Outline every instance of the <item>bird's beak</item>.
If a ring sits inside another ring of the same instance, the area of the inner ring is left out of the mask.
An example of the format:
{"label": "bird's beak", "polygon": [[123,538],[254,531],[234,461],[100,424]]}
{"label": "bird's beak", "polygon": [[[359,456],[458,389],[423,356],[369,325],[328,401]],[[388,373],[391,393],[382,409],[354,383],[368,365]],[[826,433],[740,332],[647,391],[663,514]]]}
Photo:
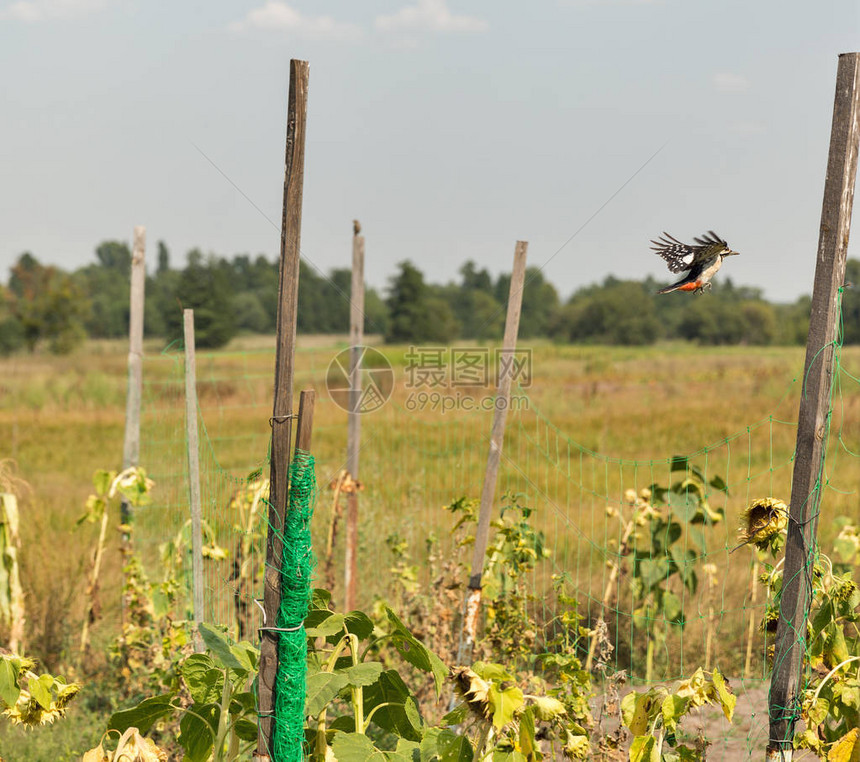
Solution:
{"label": "bird's beak", "polygon": [[739,255],[740,252],[739,252],[732,250],[727,250],[722,256]]}

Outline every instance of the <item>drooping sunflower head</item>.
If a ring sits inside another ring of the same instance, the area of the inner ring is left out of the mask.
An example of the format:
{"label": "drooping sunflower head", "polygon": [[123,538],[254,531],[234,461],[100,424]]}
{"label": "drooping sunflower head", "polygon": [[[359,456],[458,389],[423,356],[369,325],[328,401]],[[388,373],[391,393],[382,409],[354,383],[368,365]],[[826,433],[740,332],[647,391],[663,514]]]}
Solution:
{"label": "drooping sunflower head", "polygon": [[786,529],[788,518],[788,508],[783,501],[772,497],[768,497],[755,500],[742,512],[738,529],[739,535],[739,542],[754,544],[761,549],[765,549],[771,544],[769,540]]}
{"label": "drooping sunflower head", "polygon": [[492,709],[489,698],[490,685],[471,669],[467,667],[457,667],[452,669],[451,676],[454,683],[456,692],[464,699],[469,709],[480,718],[489,719],[492,715]]}

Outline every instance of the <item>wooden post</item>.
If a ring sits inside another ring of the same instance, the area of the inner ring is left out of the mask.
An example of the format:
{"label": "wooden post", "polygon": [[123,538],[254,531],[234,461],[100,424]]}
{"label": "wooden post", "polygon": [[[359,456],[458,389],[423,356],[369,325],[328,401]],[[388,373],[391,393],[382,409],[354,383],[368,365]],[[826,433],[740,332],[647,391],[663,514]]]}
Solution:
{"label": "wooden post", "polygon": [[299,408],[297,419],[297,425],[295,449],[310,452],[312,441],[312,434],[313,420],[315,405],[315,391],[311,388],[300,391]]}
{"label": "wooden post", "polygon": [[[143,336],[145,276],[145,226],[135,226],[134,231],[133,249],[131,269],[129,343],[128,366],[127,401],[123,453],[123,470],[139,464],[140,430],[140,416],[142,388]],[[123,499],[121,505],[121,521],[125,526],[132,521],[132,509],[127,500]],[[123,533],[123,545],[128,544],[129,537],[128,533]]]}
{"label": "wooden post", "polygon": [[[347,470],[354,481],[358,481],[359,471],[360,432],[362,384],[360,362],[363,349],[364,301],[364,237],[359,234],[361,227],[355,220],[352,253],[352,271],[350,309],[350,360],[347,459]],[[350,611],[356,609],[357,583],[358,527],[359,522],[358,489],[348,492],[347,501],[345,542],[345,584],[344,611]]]}
{"label": "wooden post", "polygon": [[[280,250],[279,300],[273,411],[270,475],[270,491],[263,606],[264,612],[264,626],[274,627],[280,603],[281,584],[282,536],[287,500],[291,437],[293,379],[299,273],[305,139],[309,69],[308,62],[293,59],[290,63],[290,82],[287,121],[285,171]],[[258,684],[258,743],[254,758],[258,762],[267,762],[270,758],[274,705],[274,688],[278,662],[278,633],[262,628]]]}
{"label": "wooden post", "polygon": [[198,626],[203,622],[204,600],[203,596],[202,541],[202,515],[200,489],[198,421],[198,403],[196,389],[196,365],[194,319],[193,309],[183,309],[185,354],[185,384],[186,430],[191,522],[192,554],[192,589],[194,628],[194,650],[199,653],[205,649]]}
{"label": "wooden post", "polygon": [[[517,241],[515,249],[502,351],[498,368],[499,374],[495,410],[490,439],[490,444],[481,499],[471,570],[464,608],[464,636],[461,640],[458,656],[458,664],[464,664],[471,660],[472,649],[477,635],[477,627],[481,601],[482,574],[488,542],[490,524],[504,437],[514,366],[514,353],[516,348],[525,276],[527,242]],[[505,359],[509,362],[506,368]]]}
{"label": "wooden post", "polygon": [[802,393],[800,404],[779,618],[769,700],[769,732],[768,759],[790,761],[795,724],[800,712],[800,696],[807,623],[811,602],[812,573],[821,495],[821,479],[830,420],[830,397],[834,367],[834,343],[839,317],[839,290],[844,281],[860,136],[860,53],[850,53],[839,56],[830,146],[821,220]]}

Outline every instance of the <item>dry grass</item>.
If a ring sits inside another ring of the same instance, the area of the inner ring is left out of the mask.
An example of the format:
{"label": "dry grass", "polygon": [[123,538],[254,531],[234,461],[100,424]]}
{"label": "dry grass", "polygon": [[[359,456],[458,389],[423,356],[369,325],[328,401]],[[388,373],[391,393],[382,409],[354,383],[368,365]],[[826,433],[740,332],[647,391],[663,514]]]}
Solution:
{"label": "dry grass", "polygon": [[[750,564],[746,551],[729,556],[725,549],[734,543],[736,517],[750,499],[772,494],[787,500],[803,354],[800,348],[699,348],[674,344],[645,349],[559,346],[534,344],[534,382],[528,393],[536,410],[511,413],[499,489],[523,492],[547,538],[553,571],[566,571],[580,592],[582,611],[595,611],[606,581],[605,551],[618,532],[605,513],[606,504],[620,506],[623,490],[669,481],[668,457],[692,453],[698,466],[730,483],[730,496],[712,500],[726,509],[727,521],[707,533],[708,560],[719,565],[717,660],[730,660],[734,673],[747,621],[746,602]],[[35,494],[24,506],[23,560],[28,599],[31,649],[52,664],[64,657],[80,618],[85,566],[91,544],[90,527],[75,528],[95,468],[120,466],[125,399],[126,354],[122,344],[100,343],[67,359],[39,355],[0,360],[0,456],[14,458]],[[387,589],[384,537],[395,531],[410,540],[417,556],[429,531],[445,537],[448,517],[439,508],[460,494],[480,495],[491,413],[406,411],[408,391],[402,387],[405,348],[384,348],[397,370],[398,385],[391,403],[363,420],[361,569],[363,606]],[[199,404],[208,440],[202,448],[204,509],[225,547],[234,544],[229,498],[242,476],[265,461],[271,411],[272,340],[256,337],[238,340],[226,351],[198,355]],[[159,544],[179,530],[186,517],[181,358],[149,343],[145,365],[143,464],[155,479],[158,504],[138,517],[138,545],[152,562]],[[345,345],[343,337],[299,337],[296,389],[312,386],[319,392],[313,444],[322,485],[343,466],[347,416],[326,397],[324,379],[330,358]],[[822,507],[827,520],[838,514],[856,515],[860,461],[833,442],[828,463],[829,486]],[[702,656],[707,609],[700,593],[685,600],[691,619],[682,637],[671,638],[661,662],[667,678],[682,673]],[[833,423],[850,449],[857,452],[859,395],[853,382],[841,390]],[[229,569],[212,567],[208,574],[210,617],[226,621],[233,617]],[[112,551],[105,573],[103,638],[113,633],[118,601],[119,557]],[[627,617],[621,616],[614,631],[619,659],[634,663],[637,646]],[[317,503],[317,545],[324,539],[330,506],[327,492]],[[535,590],[542,616],[550,617],[554,609],[540,585]],[[860,366],[860,352],[852,349],[842,359],[846,368]],[[831,522],[824,519],[821,533],[827,545]]]}

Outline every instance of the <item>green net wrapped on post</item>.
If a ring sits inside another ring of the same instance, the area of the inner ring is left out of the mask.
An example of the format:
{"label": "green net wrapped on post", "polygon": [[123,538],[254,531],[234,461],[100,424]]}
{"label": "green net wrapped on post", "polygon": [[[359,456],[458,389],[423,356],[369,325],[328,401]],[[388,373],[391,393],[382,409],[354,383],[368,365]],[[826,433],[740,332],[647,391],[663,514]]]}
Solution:
{"label": "green net wrapped on post", "polygon": [[314,503],[316,486],[313,457],[308,453],[297,449],[290,470],[290,488],[288,505],[284,523],[283,556],[281,571],[281,600],[277,623],[279,629],[278,668],[275,689],[275,713],[273,733],[274,761],[279,762],[300,762],[304,756],[304,710],[306,695],[306,675],[307,641],[303,622],[307,614],[312,595],[311,576],[314,566],[310,526]]}

